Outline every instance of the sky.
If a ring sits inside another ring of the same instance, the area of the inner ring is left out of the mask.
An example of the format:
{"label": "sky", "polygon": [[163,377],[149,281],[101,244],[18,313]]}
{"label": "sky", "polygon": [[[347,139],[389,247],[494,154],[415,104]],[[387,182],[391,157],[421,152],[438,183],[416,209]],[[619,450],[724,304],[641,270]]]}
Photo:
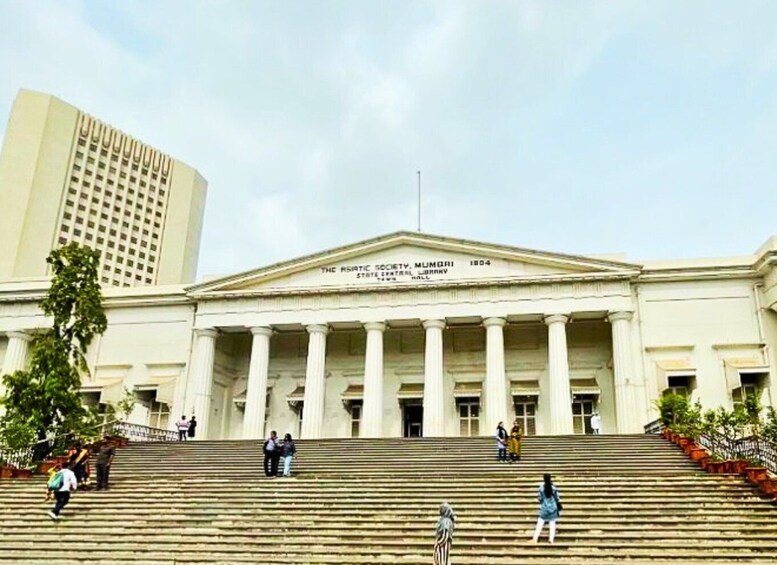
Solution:
{"label": "sky", "polygon": [[198,276],[235,272],[401,230],[416,230],[416,170],[422,170],[422,230],[433,234],[574,254],[625,253],[630,261],[751,254],[777,229],[777,1],[456,1],[395,0],[315,1],[0,1],[0,134],[17,91],[23,87],[50,93],[195,167],[209,182]]}

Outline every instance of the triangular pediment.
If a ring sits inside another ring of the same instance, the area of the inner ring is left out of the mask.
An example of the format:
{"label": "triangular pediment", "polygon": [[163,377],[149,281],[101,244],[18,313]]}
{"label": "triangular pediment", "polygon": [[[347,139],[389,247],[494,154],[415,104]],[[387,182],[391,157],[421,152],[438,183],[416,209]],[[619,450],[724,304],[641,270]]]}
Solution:
{"label": "triangular pediment", "polygon": [[550,281],[567,278],[637,274],[642,266],[622,262],[496,245],[409,232],[399,232],[393,234],[334,249],[200,284],[190,288],[192,294],[267,292],[319,291],[328,289],[470,283],[513,280],[517,281],[544,280]]}

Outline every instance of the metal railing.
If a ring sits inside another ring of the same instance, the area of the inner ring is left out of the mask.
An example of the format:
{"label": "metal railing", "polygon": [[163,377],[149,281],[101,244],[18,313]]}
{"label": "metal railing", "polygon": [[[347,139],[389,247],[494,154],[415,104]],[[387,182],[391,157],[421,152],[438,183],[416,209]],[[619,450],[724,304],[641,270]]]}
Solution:
{"label": "metal railing", "polygon": [[644,427],[644,433],[649,434],[656,435],[661,433],[664,428],[662,421],[658,419],[648,423]]}
{"label": "metal railing", "polygon": [[[777,475],[777,445],[767,439],[754,435],[738,438],[733,438],[717,432],[705,432],[700,434],[696,441],[698,445],[704,448],[711,454],[723,460],[733,460],[742,459],[759,463],[772,473]],[[645,434],[660,434],[665,427],[660,420],[656,420],[644,426]]]}
{"label": "metal railing", "polygon": [[174,431],[168,430],[137,424],[120,421],[116,421],[106,425],[103,430],[103,435],[119,436],[127,438],[131,441],[159,442],[178,441],[178,433]]}
{"label": "metal railing", "polygon": [[13,449],[0,445],[0,464],[7,465],[17,468],[30,468],[37,462],[42,461],[54,456],[66,454],[67,450],[78,440],[87,445],[107,435],[127,438],[131,441],[160,442],[177,441],[179,435],[174,431],[161,429],[143,425],[114,420],[105,422],[98,426],[92,434],[82,434],[70,433],[45,439],[27,447]]}

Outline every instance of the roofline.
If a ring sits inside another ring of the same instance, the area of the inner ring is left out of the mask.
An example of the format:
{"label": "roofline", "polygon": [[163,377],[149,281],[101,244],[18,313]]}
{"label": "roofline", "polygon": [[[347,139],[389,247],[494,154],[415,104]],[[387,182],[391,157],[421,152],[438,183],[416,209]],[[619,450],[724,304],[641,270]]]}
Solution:
{"label": "roofline", "polygon": [[187,293],[207,292],[210,288],[240,281],[247,278],[258,275],[263,272],[277,270],[299,263],[310,262],[363,247],[389,242],[393,240],[406,239],[410,242],[414,240],[426,242],[432,241],[445,244],[463,246],[481,246],[505,253],[512,254],[522,254],[556,260],[567,260],[618,269],[636,270],[641,271],[642,265],[570,254],[550,252],[542,250],[531,249],[458,238],[454,238],[419,232],[403,230],[324,250],[261,267],[191,285],[186,288]]}

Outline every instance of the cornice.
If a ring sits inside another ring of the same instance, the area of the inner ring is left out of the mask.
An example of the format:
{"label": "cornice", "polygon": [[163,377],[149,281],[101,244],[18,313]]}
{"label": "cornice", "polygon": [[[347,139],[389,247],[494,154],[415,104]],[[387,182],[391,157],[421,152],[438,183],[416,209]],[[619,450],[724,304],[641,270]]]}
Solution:
{"label": "cornice", "polygon": [[380,285],[313,288],[259,289],[208,292],[204,291],[190,292],[188,295],[191,300],[217,300],[233,298],[247,298],[325,295],[340,294],[381,293],[403,291],[419,291],[464,288],[485,288],[497,286],[523,286],[535,284],[547,284],[591,282],[634,281],[639,271],[625,271],[616,273],[588,273],[556,275],[557,274],[520,277],[511,277],[455,281],[443,281],[423,284],[407,283]]}

